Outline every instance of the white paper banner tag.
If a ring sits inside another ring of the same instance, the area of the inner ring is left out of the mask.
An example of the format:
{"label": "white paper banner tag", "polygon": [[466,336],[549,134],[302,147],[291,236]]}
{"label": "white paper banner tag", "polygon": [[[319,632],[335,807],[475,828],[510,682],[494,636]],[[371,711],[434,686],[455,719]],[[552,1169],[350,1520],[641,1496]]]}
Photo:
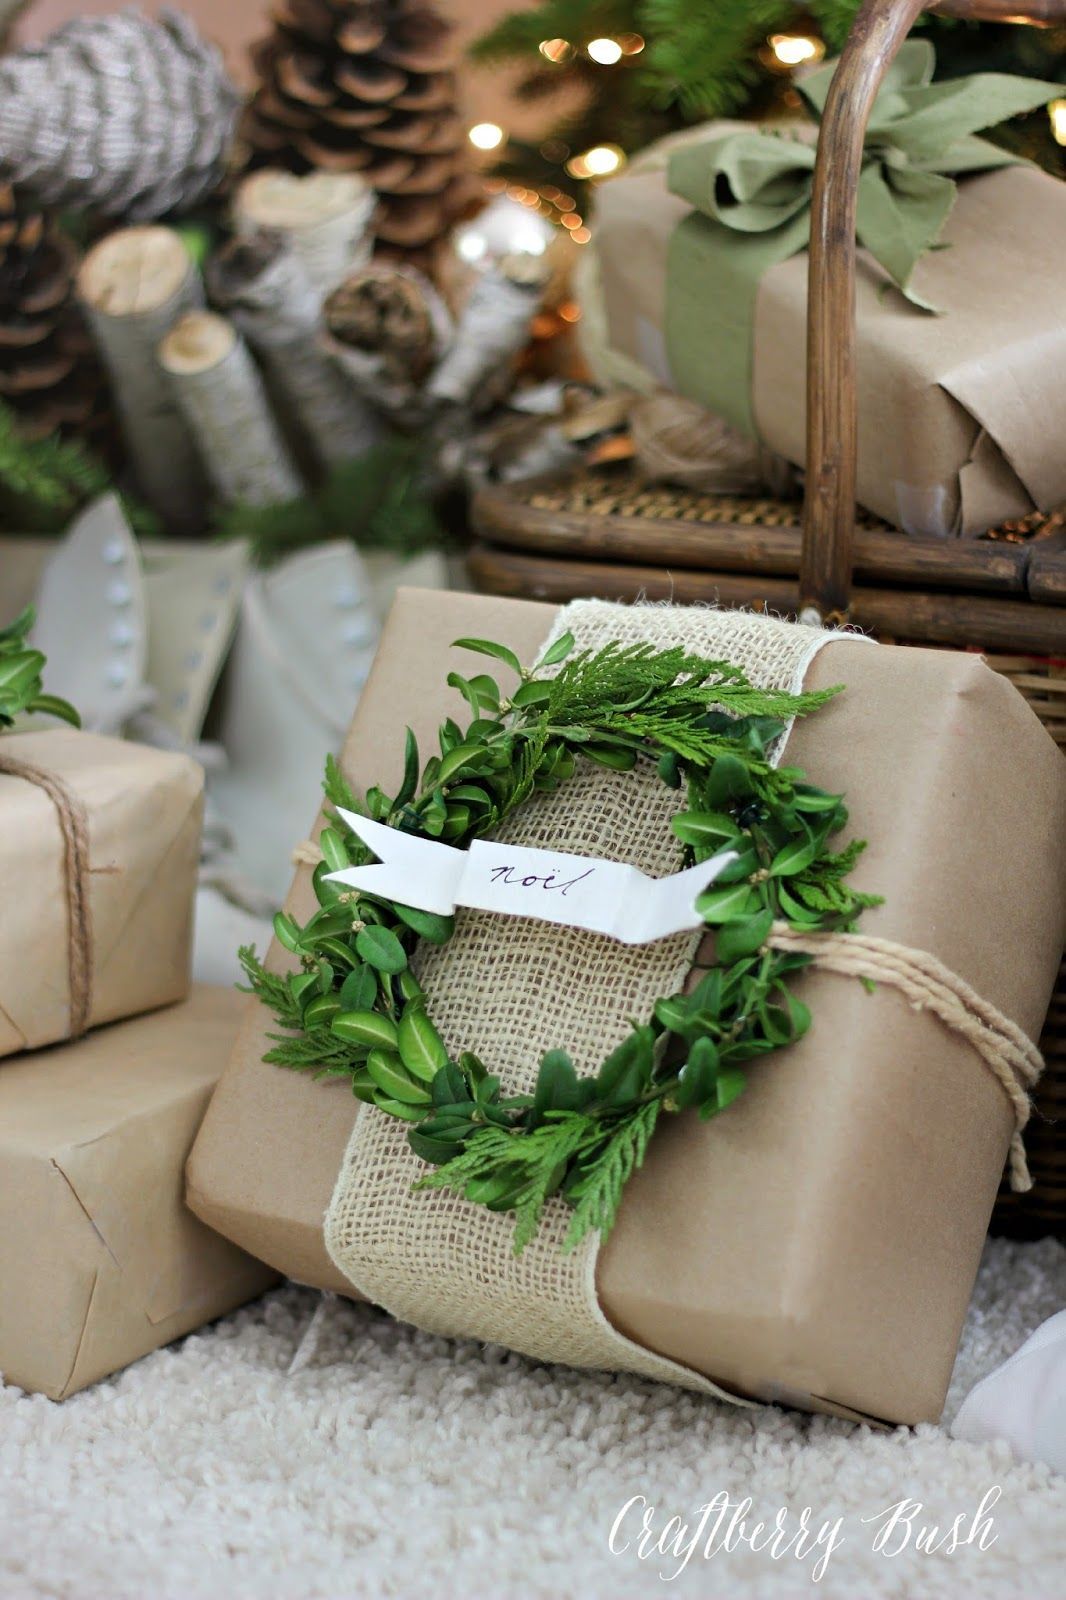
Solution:
{"label": "white paper banner tag", "polygon": [[627,944],[644,944],[703,925],[694,901],[737,857],[735,850],[722,850],[706,862],[661,879],[650,878],[634,867],[608,860],[477,839],[465,850],[405,833],[338,807],[339,815],[379,859],[379,863],[327,873],[328,879],[418,909],[450,916],[458,906],[528,917],[605,934]]}

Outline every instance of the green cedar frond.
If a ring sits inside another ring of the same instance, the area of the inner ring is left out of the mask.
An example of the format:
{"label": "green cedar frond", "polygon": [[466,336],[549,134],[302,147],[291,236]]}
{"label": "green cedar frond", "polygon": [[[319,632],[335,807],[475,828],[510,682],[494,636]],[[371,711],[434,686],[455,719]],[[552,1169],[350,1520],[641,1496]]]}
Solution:
{"label": "green cedar frond", "polygon": [[373,446],[363,455],[334,467],[316,493],[261,507],[240,503],[223,508],[217,515],[216,530],[220,537],[249,540],[260,560],[269,563],[307,545],[346,536],[362,548],[387,549],[404,556],[444,542],[445,534],[428,487],[429,458],[426,441],[417,437],[395,436]]}
{"label": "green cedar frond", "polygon": [[[0,400],[0,528],[9,532],[47,534],[63,532],[77,511],[89,501],[114,489],[108,471],[79,440],[66,440],[55,434],[42,439],[27,439],[20,431],[16,412]],[[134,532],[141,537],[156,537],[163,531],[158,517],[136,499],[119,496],[124,513]]]}
{"label": "green cedar frond", "polygon": [[598,1230],[605,1238],[613,1226],[625,1186],[633,1172],[642,1165],[648,1144],[655,1129],[663,1101],[656,1099],[639,1108],[632,1117],[618,1124],[602,1151],[584,1173],[564,1247],[567,1251],[574,1248],[589,1231]]}

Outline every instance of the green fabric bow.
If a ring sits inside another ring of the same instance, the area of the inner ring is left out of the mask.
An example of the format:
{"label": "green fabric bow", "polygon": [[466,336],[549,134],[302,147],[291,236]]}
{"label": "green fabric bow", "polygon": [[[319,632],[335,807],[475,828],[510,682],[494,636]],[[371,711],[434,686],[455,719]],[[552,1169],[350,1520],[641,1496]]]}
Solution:
{"label": "green fabric bow", "polygon": [[[755,437],[752,409],[753,328],[756,293],[763,273],[808,245],[815,149],[802,133],[755,130],[726,133],[675,151],[668,165],[668,187],[696,209],[675,228],[669,244],[665,336],[672,371],[679,390]],[[935,53],[927,39],[906,41],[889,69],[870,118],[858,194],[857,237],[912,303],[927,312],[934,309],[908,288],[912,272],[923,253],[935,245],[956,197],[955,175],[1016,164],[1019,158],[975,136],[975,131],[1037,107],[1063,92],[1059,85],[989,72],[933,84]],[[836,62],[810,73],[798,86],[816,117],[820,118]]]}

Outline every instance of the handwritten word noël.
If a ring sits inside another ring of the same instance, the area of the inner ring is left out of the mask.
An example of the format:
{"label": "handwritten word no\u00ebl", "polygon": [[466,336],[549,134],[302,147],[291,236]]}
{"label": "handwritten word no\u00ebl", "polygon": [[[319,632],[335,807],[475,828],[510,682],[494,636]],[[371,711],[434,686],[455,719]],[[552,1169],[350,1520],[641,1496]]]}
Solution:
{"label": "handwritten word no\u00ebl", "polygon": [[541,875],[534,873],[523,875],[510,865],[490,868],[490,875],[494,883],[527,888],[539,887],[544,890],[559,892],[564,898],[572,887],[594,875],[595,869],[591,867],[569,879],[560,880],[556,871]]}

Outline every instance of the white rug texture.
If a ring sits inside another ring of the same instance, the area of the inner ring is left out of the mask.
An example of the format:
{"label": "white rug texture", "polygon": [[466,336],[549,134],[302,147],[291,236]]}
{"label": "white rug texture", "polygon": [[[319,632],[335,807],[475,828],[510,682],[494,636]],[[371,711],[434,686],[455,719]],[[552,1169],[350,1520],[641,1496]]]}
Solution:
{"label": "white rug texture", "polygon": [[[1059,1600],[1066,1592],[1066,1481],[1044,1467],[1015,1463],[1006,1446],[960,1444],[939,1427],[881,1432],[775,1410],[751,1413],[640,1380],[543,1368],[494,1348],[422,1336],[367,1308],[329,1300],[297,1371],[289,1371],[320,1300],[312,1291],[288,1287],[60,1406],[6,1387],[0,1393],[0,1596],[12,1600],[357,1600],[366,1595],[436,1600],[696,1596],[704,1600],[791,1600],[795,1596],[916,1600]],[[946,1421],[974,1382],[1004,1360],[1040,1322],[1066,1304],[1066,1251],[1051,1242],[1023,1245],[989,1243],[956,1369]],[[920,1528],[937,1523],[942,1540],[958,1517],[957,1548],[917,1549]],[[641,1557],[639,1543],[645,1501],[651,1533],[665,1548]],[[819,1543],[803,1555],[796,1542],[805,1509]],[[922,1511],[887,1528],[889,1507],[918,1500]],[[991,1490],[990,1525],[973,1521]],[[781,1523],[777,1552],[760,1544]],[[736,1504],[750,1495],[753,1507],[736,1519]]]}

